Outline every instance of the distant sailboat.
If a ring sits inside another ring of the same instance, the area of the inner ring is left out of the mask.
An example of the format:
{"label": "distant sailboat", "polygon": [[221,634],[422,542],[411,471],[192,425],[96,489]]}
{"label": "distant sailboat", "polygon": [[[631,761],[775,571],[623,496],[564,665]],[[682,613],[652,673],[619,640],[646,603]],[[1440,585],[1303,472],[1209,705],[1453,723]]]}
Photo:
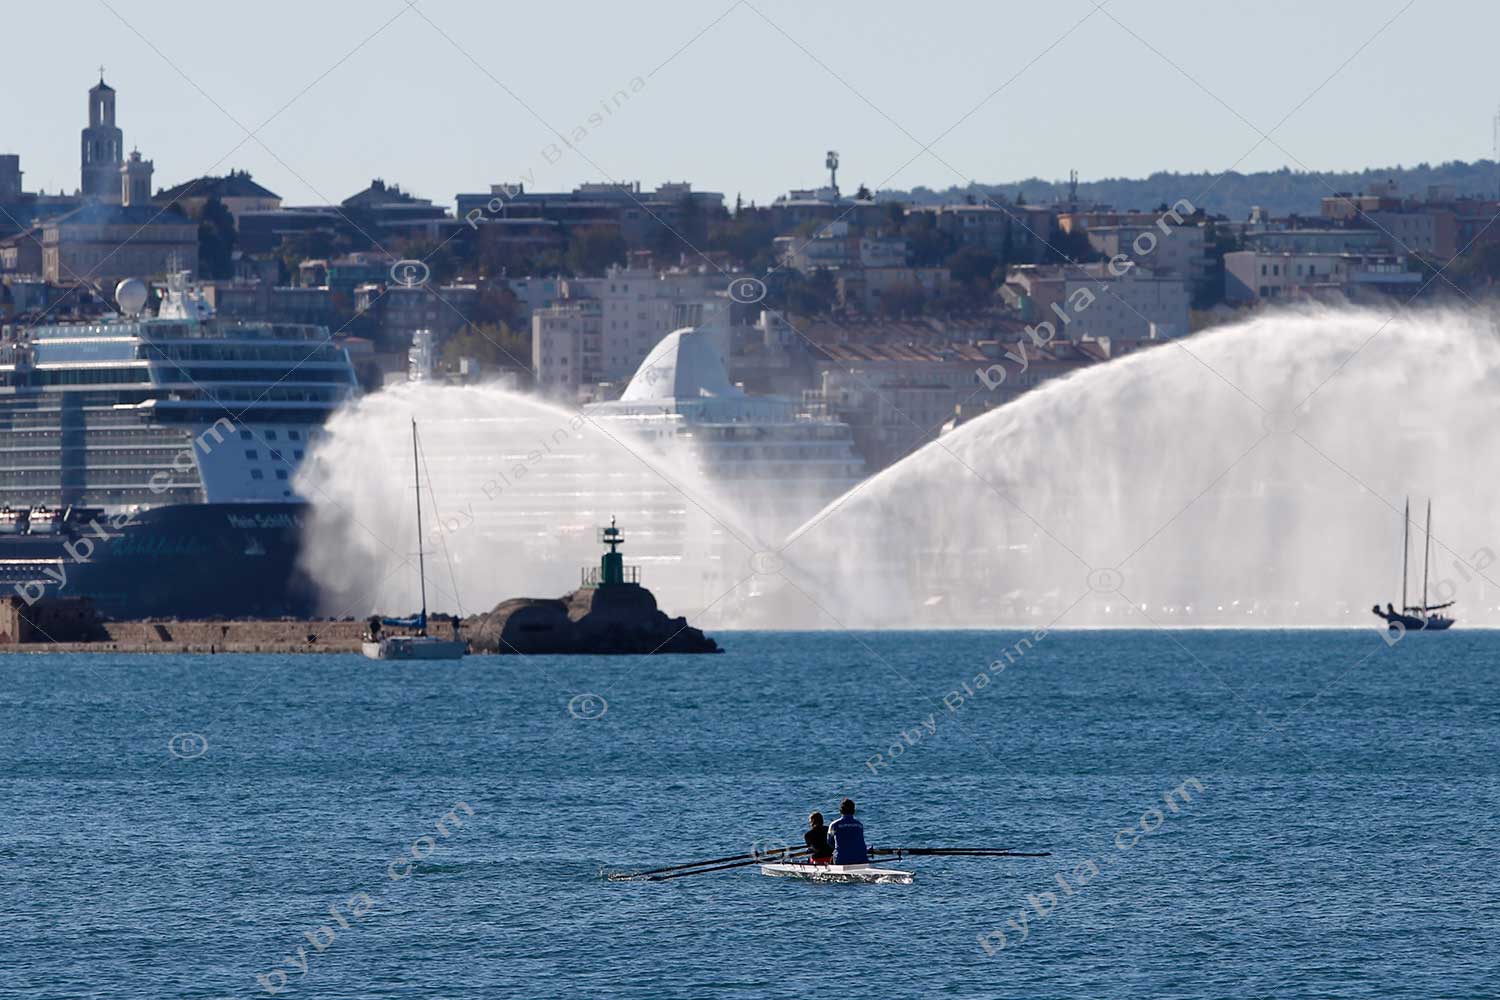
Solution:
{"label": "distant sailboat", "polygon": [[1377,605],[1371,608],[1374,614],[1384,620],[1394,629],[1399,628],[1408,631],[1439,631],[1449,629],[1456,619],[1437,613],[1455,604],[1451,601],[1436,605],[1428,604],[1428,587],[1431,544],[1431,500],[1428,501],[1425,537],[1422,594],[1421,605],[1407,605],[1410,513],[1408,497],[1404,513],[1403,536],[1403,549],[1401,593],[1403,605],[1399,612],[1389,602],[1384,611]]}
{"label": "distant sailboat", "polygon": [[[421,610],[417,616],[401,619],[373,617],[361,647],[363,654],[372,659],[427,660],[459,659],[465,654],[467,643],[456,638],[443,639],[427,635],[427,611],[425,595],[425,565],[422,539],[417,427],[414,419],[412,423],[414,478],[417,487],[416,506]],[[391,626],[418,629],[417,635],[381,635],[381,626]]]}

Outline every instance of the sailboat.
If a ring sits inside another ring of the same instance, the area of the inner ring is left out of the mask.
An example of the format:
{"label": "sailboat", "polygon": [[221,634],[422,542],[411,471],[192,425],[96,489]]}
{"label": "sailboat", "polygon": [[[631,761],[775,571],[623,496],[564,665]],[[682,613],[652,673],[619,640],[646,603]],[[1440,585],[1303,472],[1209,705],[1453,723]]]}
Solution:
{"label": "sailboat", "polygon": [[1387,622],[1392,629],[1403,629],[1408,632],[1415,631],[1439,631],[1449,629],[1454,623],[1454,619],[1439,612],[1454,605],[1453,601],[1432,605],[1428,603],[1428,588],[1431,547],[1431,500],[1427,505],[1422,592],[1422,602],[1418,605],[1407,604],[1407,585],[1409,553],[1410,504],[1408,497],[1404,513],[1403,538],[1403,560],[1401,592],[1403,606],[1399,613],[1389,602],[1383,611],[1378,604],[1372,607],[1372,612]]}
{"label": "sailboat", "polygon": [[[364,655],[372,659],[411,660],[442,660],[459,659],[465,654],[467,643],[457,638],[445,639],[427,635],[427,610],[425,592],[425,563],[422,537],[417,425],[413,418],[412,425],[414,475],[416,486],[416,508],[421,609],[418,615],[407,618],[388,618],[372,617],[361,647]],[[382,635],[382,626],[387,626],[417,629],[416,635]]]}

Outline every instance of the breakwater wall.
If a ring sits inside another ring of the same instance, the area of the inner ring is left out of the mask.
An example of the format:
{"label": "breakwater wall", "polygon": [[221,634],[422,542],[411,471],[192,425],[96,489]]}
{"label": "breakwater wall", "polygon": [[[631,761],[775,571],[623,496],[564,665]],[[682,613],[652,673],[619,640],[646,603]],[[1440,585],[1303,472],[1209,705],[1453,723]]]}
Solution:
{"label": "breakwater wall", "polygon": [[155,620],[98,622],[95,627],[103,631],[89,641],[78,641],[71,635],[48,635],[36,629],[25,630],[23,642],[0,641],[0,653],[118,652],[145,653],[358,653],[365,622],[358,620],[316,620],[270,619],[266,620]]}

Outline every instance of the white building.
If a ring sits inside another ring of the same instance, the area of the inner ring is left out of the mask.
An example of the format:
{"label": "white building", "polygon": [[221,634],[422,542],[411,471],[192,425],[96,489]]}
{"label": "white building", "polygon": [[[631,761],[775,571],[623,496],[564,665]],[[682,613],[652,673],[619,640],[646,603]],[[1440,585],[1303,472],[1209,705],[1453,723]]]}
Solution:
{"label": "white building", "polygon": [[1357,297],[1378,292],[1403,292],[1413,295],[1422,282],[1422,274],[1409,269],[1405,257],[1373,254],[1318,252],[1279,252],[1259,250],[1245,250],[1225,254],[1225,293],[1227,301],[1238,303],[1308,297]]}
{"label": "white building", "polygon": [[532,315],[532,365],[535,372],[538,389],[545,394],[576,399],[583,385],[590,385],[601,379],[600,352],[601,305],[595,300],[584,299],[535,310]]}
{"label": "white building", "polygon": [[629,379],[649,353],[671,331],[680,327],[719,324],[725,320],[729,303],[726,292],[732,277],[712,268],[660,271],[649,268],[611,267],[603,278],[570,279],[563,283],[562,298],[554,306],[533,311],[533,362],[541,388],[548,393],[575,398],[602,382],[621,383]]}
{"label": "white building", "polygon": [[1205,274],[1208,264],[1205,254],[1205,229],[1198,225],[1166,226],[1164,231],[1155,221],[1150,223],[1091,226],[1084,230],[1091,247],[1109,260],[1120,254],[1159,275],[1172,275],[1195,281]]}
{"label": "white building", "polygon": [[849,223],[843,219],[827,224],[811,237],[802,235],[786,235],[777,237],[774,242],[778,258],[791,268],[807,274],[818,269],[876,268],[905,267],[909,253],[908,240],[898,237],[851,236]]}
{"label": "white building", "polygon": [[1189,333],[1191,292],[1188,280],[1181,276],[1157,274],[1138,265],[1127,268],[1106,262],[1074,265],[1029,265],[1012,268],[1001,294],[1029,325],[1051,324],[1052,334],[1045,339],[1132,341],[1171,339]]}

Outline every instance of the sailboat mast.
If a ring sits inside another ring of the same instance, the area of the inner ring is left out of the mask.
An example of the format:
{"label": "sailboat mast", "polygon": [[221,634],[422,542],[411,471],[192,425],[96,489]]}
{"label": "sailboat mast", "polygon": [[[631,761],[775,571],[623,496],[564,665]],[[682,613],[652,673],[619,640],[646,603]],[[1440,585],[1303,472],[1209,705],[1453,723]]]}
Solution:
{"label": "sailboat mast", "polygon": [[1407,588],[1409,552],[1409,527],[1410,523],[1409,504],[1409,496],[1405,504],[1403,523],[1403,551],[1402,590],[1402,604],[1401,609],[1403,613],[1407,610]]}
{"label": "sailboat mast", "polygon": [[419,570],[419,579],[421,598],[421,621],[424,634],[426,621],[425,576],[425,566],[422,542],[422,533],[417,428],[414,417],[412,423],[414,483],[416,495],[416,504]]}
{"label": "sailboat mast", "polygon": [[1427,612],[1428,604],[1428,568],[1430,560],[1431,537],[1430,533],[1431,527],[1431,501],[1430,498],[1427,506],[1426,529],[1424,547],[1424,562],[1422,604],[1423,612]]}

